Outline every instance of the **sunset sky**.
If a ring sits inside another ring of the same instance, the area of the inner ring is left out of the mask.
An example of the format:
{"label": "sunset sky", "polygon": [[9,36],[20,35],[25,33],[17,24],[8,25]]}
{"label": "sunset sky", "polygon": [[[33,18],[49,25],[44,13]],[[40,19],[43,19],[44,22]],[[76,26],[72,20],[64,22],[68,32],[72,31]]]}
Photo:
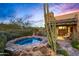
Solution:
{"label": "sunset sky", "polygon": [[[10,16],[18,17],[18,18],[30,16],[28,17],[30,18],[24,20],[29,20],[33,25],[34,26],[44,26],[44,22],[43,13],[43,4],[41,3],[18,3],[20,4],[16,3],[3,3],[5,4],[1,3],[0,4],[0,22],[3,22],[8,23],[10,19]],[[72,3],[74,4],[70,3],[51,3],[50,5],[49,3],[49,8],[50,12],[54,12],[55,15],[65,14],[63,13],[67,12],[76,11],[77,10],[78,12],[79,8],[79,4],[77,3]]]}

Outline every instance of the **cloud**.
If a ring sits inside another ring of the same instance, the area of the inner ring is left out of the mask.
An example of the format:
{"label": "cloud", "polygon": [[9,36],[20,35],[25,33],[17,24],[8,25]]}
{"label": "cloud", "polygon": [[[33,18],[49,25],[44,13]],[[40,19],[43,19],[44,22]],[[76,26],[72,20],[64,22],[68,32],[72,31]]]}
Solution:
{"label": "cloud", "polygon": [[63,3],[57,4],[58,3],[52,5],[51,3],[50,9],[52,12],[53,10],[55,14],[62,13],[70,11],[79,9],[79,3]]}

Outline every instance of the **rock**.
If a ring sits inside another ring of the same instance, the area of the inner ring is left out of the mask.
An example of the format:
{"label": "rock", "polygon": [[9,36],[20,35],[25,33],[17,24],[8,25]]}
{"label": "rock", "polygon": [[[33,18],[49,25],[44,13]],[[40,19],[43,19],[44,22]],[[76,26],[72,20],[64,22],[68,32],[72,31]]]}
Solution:
{"label": "rock", "polygon": [[43,47],[39,47],[41,48],[39,49],[42,54],[47,55],[48,49],[46,46],[41,46]]}
{"label": "rock", "polygon": [[43,54],[39,51],[35,51],[34,53],[33,51],[33,56],[43,56]]}
{"label": "rock", "polygon": [[27,56],[28,54],[28,52],[24,50],[20,53],[20,56]]}
{"label": "rock", "polygon": [[35,47],[31,50],[33,51],[34,51],[34,52],[39,50],[39,47]]}
{"label": "rock", "polygon": [[48,49],[48,51],[47,55],[50,56],[54,56],[55,54],[55,52],[50,49]]}
{"label": "rock", "polygon": [[24,51],[30,52],[31,50],[32,49],[27,49]]}
{"label": "rock", "polygon": [[14,52],[13,55],[18,56],[19,56],[22,51],[16,51],[18,52]]}
{"label": "rock", "polygon": [[39,47],[41,48],[39,49],[41,53],[45,56],[51,56],[55,55],[54,51],[53,51],[46,46],[41,46],[43,47]]}

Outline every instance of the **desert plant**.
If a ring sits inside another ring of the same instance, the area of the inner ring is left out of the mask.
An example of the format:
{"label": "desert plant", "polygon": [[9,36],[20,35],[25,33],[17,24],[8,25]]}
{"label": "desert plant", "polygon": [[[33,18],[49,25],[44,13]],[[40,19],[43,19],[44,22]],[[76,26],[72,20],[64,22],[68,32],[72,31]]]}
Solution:
{"label": "desert plant", "polygon": [[79,49],[79,40],[78,35],[76,31],[73,31],[71,38],[72,39],[71,43],[72,47],[77,48],[75,49]]}
{"label": "desert plant", "polygon": [[6,36],[3,34],[1,34],[0,37],[0,55],[5,55],[3,54],[4,52],[5,45],[7,41],[7,40]]}
{"label": "desert plant", "polygon": [[57,53],[65,56],[69,56],[68,52],[67,51],[62,49],[63,50],[57,50]]}
{"label": "desert plant", "polygon": [[78,41],[78,34],[74,29],[71,36],[72,41]]}
{"label": "desert plant", "polygon": [[[51,48],[56,54],[56,21],[54,17],[54,14],[53,13],[49,13],[49,11],[48,7],[49,9],[48,4],[44,4],[44,12],[45,22],[45,26],[47,33],[48,42],[51,47]],[[47,11],[47,12],[46,13],[46,11]]]}
{"label": "desert plant", "polygon": [[79,50],[79,42],[78,41],[74,41],[72,42],[71,43],[72,47],[73,47]]}

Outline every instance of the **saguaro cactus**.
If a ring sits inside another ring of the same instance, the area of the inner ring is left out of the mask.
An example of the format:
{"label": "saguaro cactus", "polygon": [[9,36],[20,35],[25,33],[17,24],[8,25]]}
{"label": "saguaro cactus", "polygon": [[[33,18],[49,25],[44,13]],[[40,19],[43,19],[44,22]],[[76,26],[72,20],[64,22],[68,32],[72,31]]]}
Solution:
{"label": "saguaro cactus", "polygon": [[48,42],[51,47],[54,51],[56,54],[56,35],[57,37],[56,32],[56,22],[54,16],[54,14],[53,13],[49,13],[48,6],[48,4],[44,4],[44,11],[45,23],[45,27],[47,31],[47,34]]}

